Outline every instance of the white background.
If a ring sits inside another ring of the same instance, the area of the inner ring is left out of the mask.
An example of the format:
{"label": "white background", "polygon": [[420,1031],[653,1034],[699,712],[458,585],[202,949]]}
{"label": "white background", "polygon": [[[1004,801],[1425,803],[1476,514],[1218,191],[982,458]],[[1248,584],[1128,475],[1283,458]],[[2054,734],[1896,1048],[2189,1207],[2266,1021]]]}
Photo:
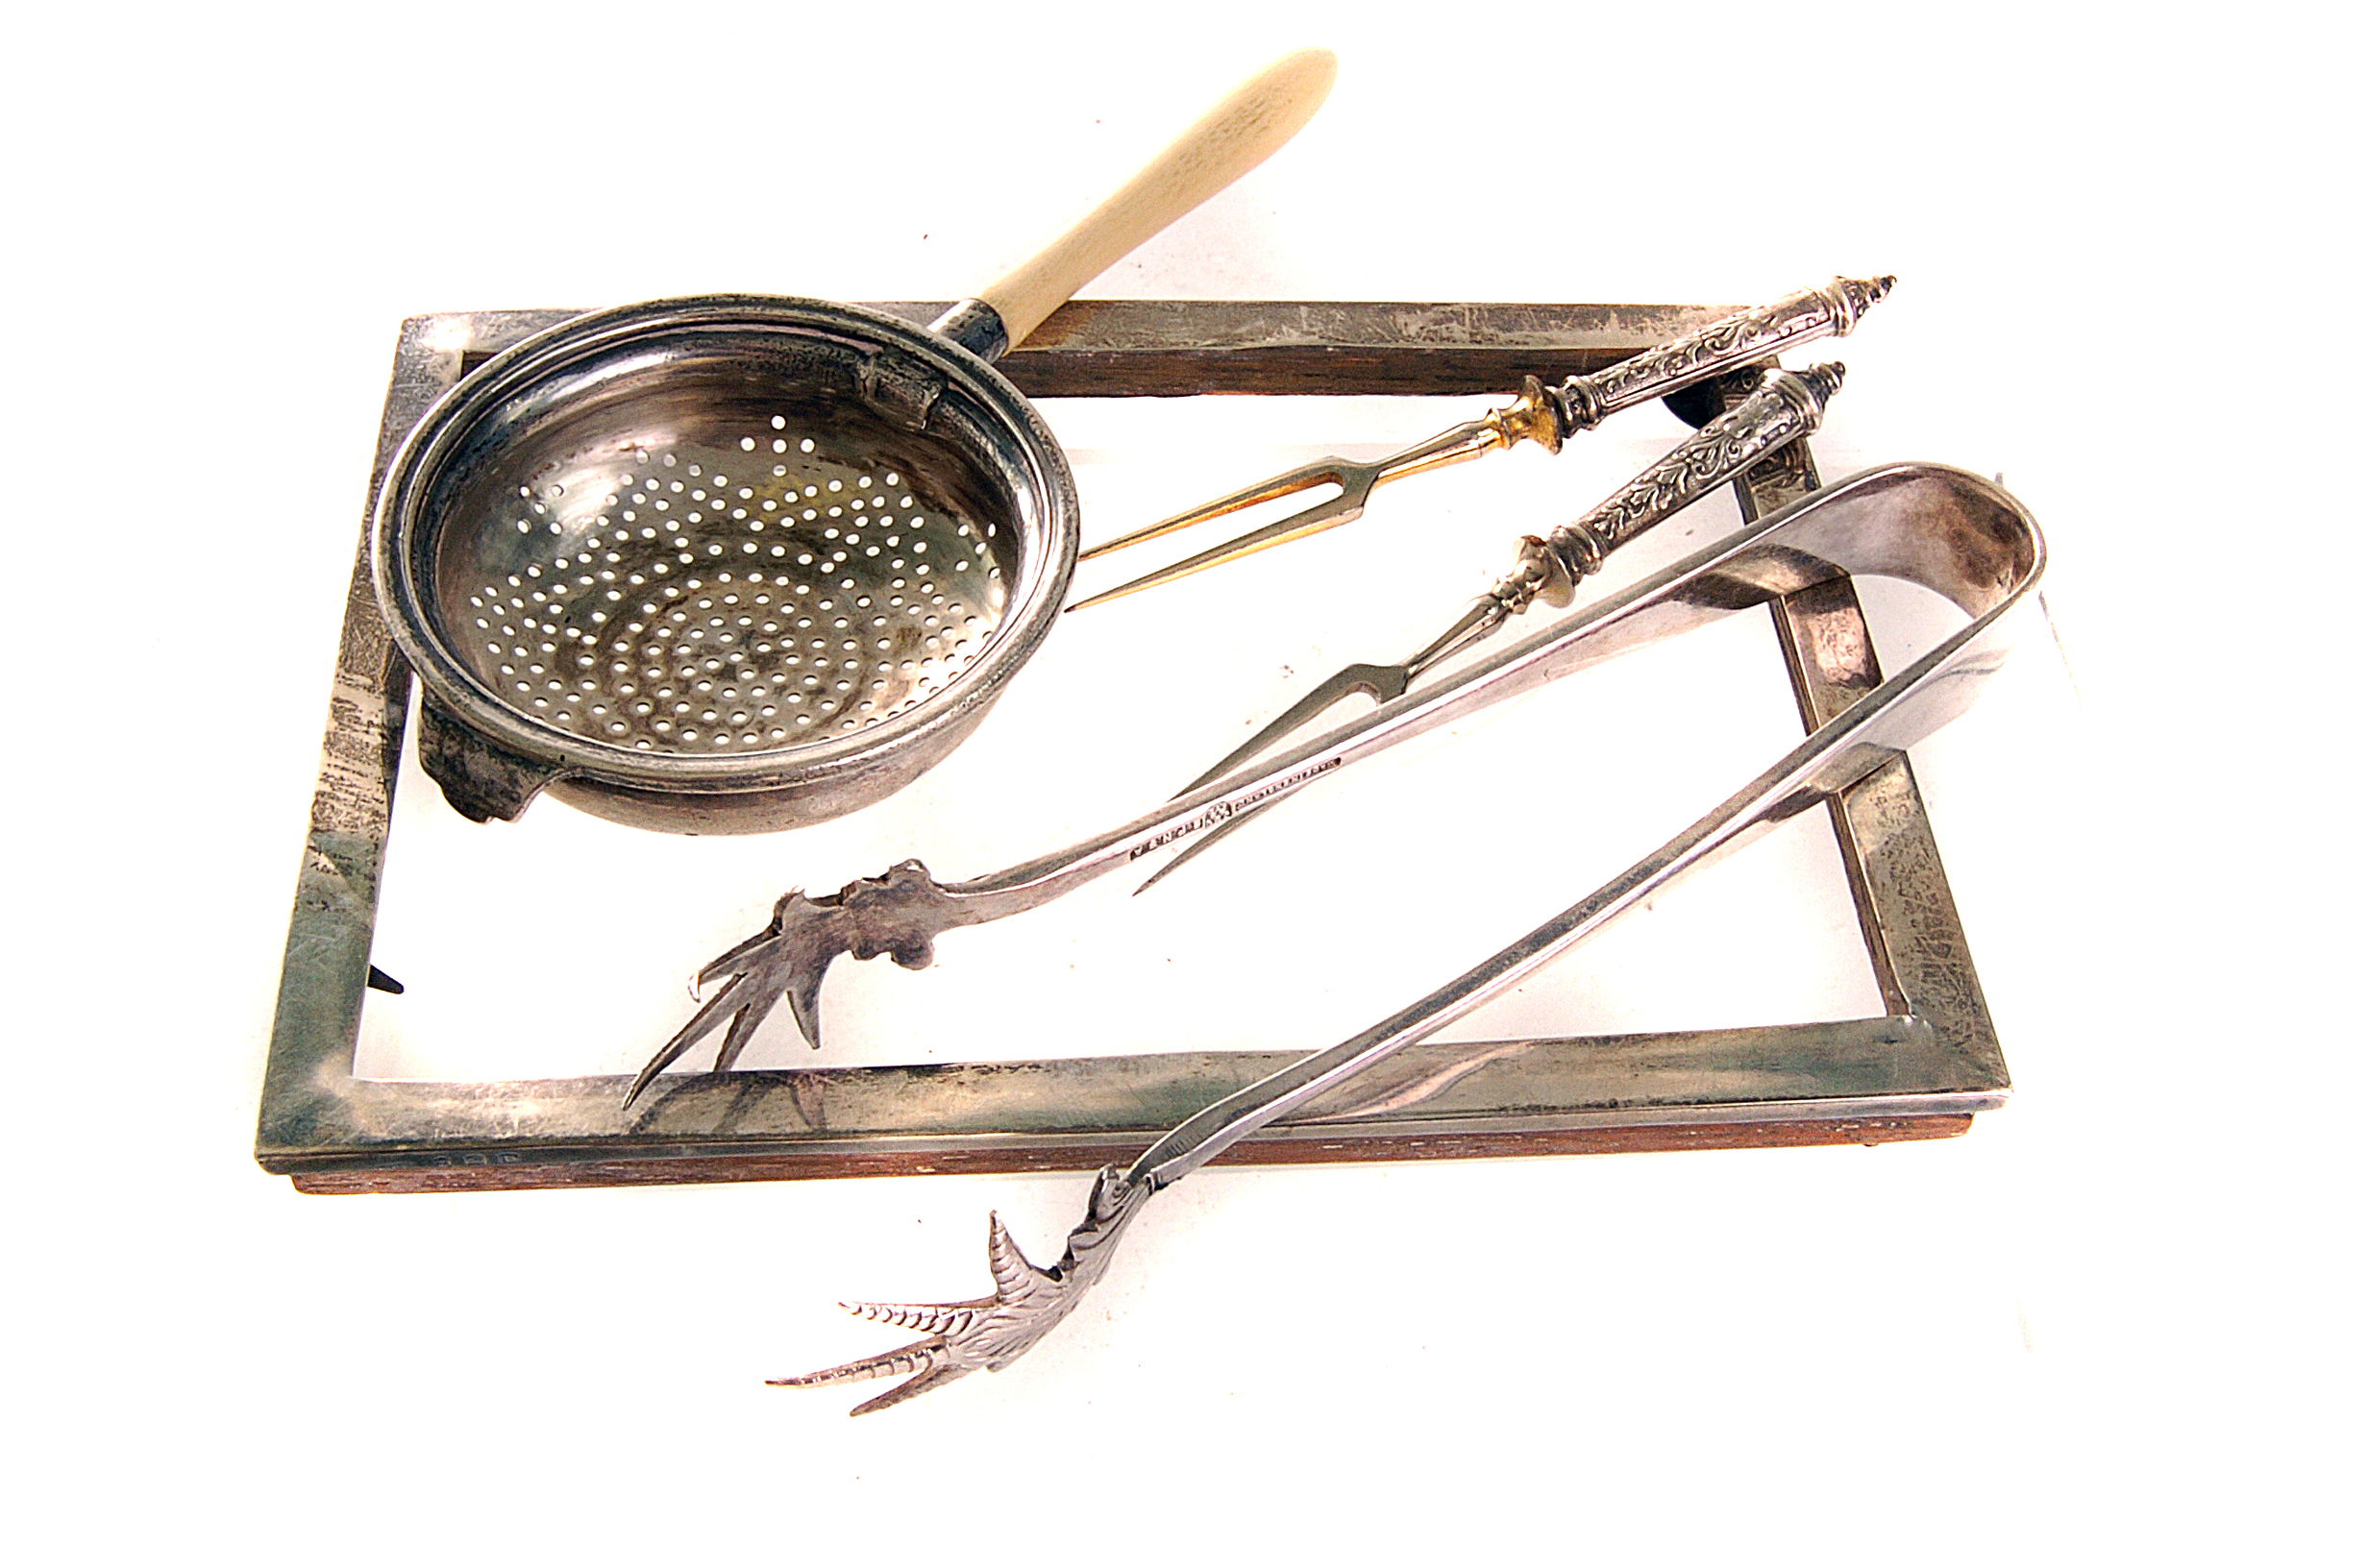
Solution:
{"label": "white background", "polygon": [[[12,1411],[28,1561],[197,1553],[586,1560],[836,1553],[927,1562],[1017,1548],[1165,1560],[1291,1549],[1390,1558],[1601,1549],[1679,1558],[1903,1549],[1926,1559],[2109,1549],[2292,1556],[2356,1477],[2356,1202],[2342,1139],[2359,1084],[2343,907],[2357,870],[2338,631],[2358,513],[2350,395],[2356,280],[2334,217],[2356,208],[2356,116],[2336,107],[2356,34],[2285,7],[1446,8],[1378,21],[1367,6],[804,13],[784,6],[147,10],[34,21],[9,56],[9,530],[15,658],[10,814]],[[1020,1365],[852,1424],[844,1398],[759,1383],[887,1343],[830,1302],[975,1294],[989,1207],[1044,1258],[1077,1213],[1083,1181],[1060,1175],[382,1199],[302,1199],[250,1162],[256,1097],[354,536],[396,323],[409,313],[749,288],[845,299],[950,298],[1028,254],[1246,70],[1310,40],[1343,57],[1333,100],[1292,149],[1093,285],[1106,296],[1753,302],[1838,272],[1903,279],[1854,339],[1823,466],[1916,456],[2003,475],[2048,529],[2055,644],[2025,649],[2012,690],[1918,759],[2019,1093],[1940,1145],[1202,1174],[1160,1201],[1090,1307]]]}

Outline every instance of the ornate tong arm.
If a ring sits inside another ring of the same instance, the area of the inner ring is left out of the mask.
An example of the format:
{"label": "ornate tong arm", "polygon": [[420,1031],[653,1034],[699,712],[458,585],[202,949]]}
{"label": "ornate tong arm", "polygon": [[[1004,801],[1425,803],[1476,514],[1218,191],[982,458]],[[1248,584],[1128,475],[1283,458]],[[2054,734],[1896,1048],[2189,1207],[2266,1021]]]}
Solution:
{"label": "ornate tong arm", "polygon": [[1575,431],[1591,429],[1614,412],[1673,392],[1821,336],[1845,336],[1867,310],[1886,296],[1896,281],[1885,276],[1867,280],[1835,279],[1823,286],[1802,289],[1762,307],[1732,314],[1673,341],[1590,375],[1570,377],[1550,390],[1529,377],[1516,402],[1372,463],[1359,464],[1335,456],[1292,470],[1082,551],[1079,559],[1090,559],[1238,510],[1328,483],[1341,486],[1339,494],[1274,523],[1072,605],[1073,610],[1098,604],[1351,521],[1361,514],[1377,485],[1533,440],[1554,453]]}
{"label": "ornate tong arm", "polygon": [[[1572,602],[1578,579],[1600,569],[1608,554],[1787,445],[1813,433],[1843,379],[1844,367],[1836,362],[1798,373],[1771,368],[1750,397],[1696,432],[1581,518],[1521,540],[1515,567],[1427,645],[1397,665],[1350,664],[1313,688],[1282,714],[1186,786],[1187,793],[1227,775],[1348,698],[1362,693],[1385,702],[1403,695],[1419,676],[1443,661],[1475,645],[1540,598],[1560,608]],[[1136,891],[1146,891],[1246,823],[1255,811],[1240,813],[1174,856]]]}
{"label": "ornate tong arm", "polygon": [[[989,1246],[995,1296],[940,1307],[848,1306],[857,1315],[927,1331],[926,1338],[906,1347],[777,1384],[805,1387],[912,1372],[912,1380],[851,1413],[879,1409],[980,1366],[999,1370],[1042,1339],[1106,1271],[1119,1236],[1147,1199],[1239,1142],[1406,1046],[1427,1038],[1589,938],[1686,873],[1860,780],[1962,710],[2002,661],[2011,640],[2006,617],[2040,576],[2045,552],[2035,527],[2009,496],[1970,475],[1920,465],[1896,465],[1849,479],[1681,564],[1629,597],[1640,622],[1672,632],[1838,571],[1882,573],[1916,580],[1958,602],[1970,624],[1843,711],[1725,801],[1593,893],[1442,988],[1349,1040],[1311,1055],[1196,1114],[1153,1144],[1122,1177],[1105,1167],[1061,1262],[1048,1271],[1033,1267],[991,1215]],[[1501,1048],[1475,1042],[1475,1055]]]}

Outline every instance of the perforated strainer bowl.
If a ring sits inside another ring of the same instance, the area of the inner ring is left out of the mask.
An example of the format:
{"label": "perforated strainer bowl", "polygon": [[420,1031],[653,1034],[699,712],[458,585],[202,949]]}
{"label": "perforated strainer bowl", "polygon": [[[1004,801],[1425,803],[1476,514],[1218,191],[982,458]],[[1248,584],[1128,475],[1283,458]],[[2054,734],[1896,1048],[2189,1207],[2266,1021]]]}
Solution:
{"label": "perforated strainer bowl", "polygon": [[836,816],[884,796],[930,767],[973,729],[1057,617],[1079,544],[1077,494],[1062,451],[1028,402],[988,362],[1123,254],[1267,158],[1303,125],[1329,91],[1333,57],[1311,49],[1285,58],[1244,85],[1054,244],[925,330],[868,309],[812,300],[728,294],[630,306],[576,318],[502,353],[449,392],[398,449],[381,494],[372,549],[379,597],[393,637],[422,681],[421,760],[456,807],[475,820],[513,819],[544,789],[594,813],[639,825],[713,832],[767,830]]}
{"label": "perforated strainer bowl", "polygon": [[722,296],[634,306],[578,319],[497,356],[454,394],[398,453],[381,497],[376,567],[392,632],[423,681],[422,760],[456,806],[473,819],[514,818],[541,789],[621,821],[696,831],[756,831],[838,815],[901,787],[967,735],[1057,615],[1078,544],[1075,487],[1057,443],[1024,397],[980,358],[924,330],[856,307],[802,300]]}

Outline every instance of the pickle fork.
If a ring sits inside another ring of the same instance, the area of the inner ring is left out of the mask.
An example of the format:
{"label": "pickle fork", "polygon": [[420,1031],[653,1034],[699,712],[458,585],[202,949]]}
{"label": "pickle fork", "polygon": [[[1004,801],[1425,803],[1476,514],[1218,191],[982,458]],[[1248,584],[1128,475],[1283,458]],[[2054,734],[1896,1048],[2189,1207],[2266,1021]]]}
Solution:
{"label": "pickle fork", "polygon": [[[1701,429],[1584,516],[1551,530],[1545,537],[1523,536],[1514,567],[1432,641],[1396,665],[1351,663],[1320,682],[1253,736],[1185,786],[1185,795],[1223,777],[1349,698],[1363,694],[1384,703],[1402,696],[1423,673],[1478,643],[1541,598],[1559,609],[1572,603],[1578,579],[1598,570],[1609,553],[1786,446],[1813,432],[1843,378],[1844,366],[1833,362],[1799,373],[1771,367],[1749,397]],[[1265,809],[1263,805],[1239,813],[1184,849],[1137,888],[1145,892]]]}
{"label": "pickle fork", "polygon": [[1368,464],[1333,455],[1276,476],[1081,551],[1078,560],[1088,560],[1258,504],[1333,483],[1341,493],[1235,539],[1071,604],[1072,611],[1090,607],[1350,522],[1362,514],[1374,489],[1387,482],[1468,460],[1531,439],[1555,453],[1570,434],[1594,428],[1611,414],[1778,355],[1787,349],[1824,336],[1846,336],[1870,306],[1886,298],[1896,279],[1887,275],[1863,280],[1838,278],[1821,286],[1800,289],[1765,306],[1731,314],[1669,343],[1549,389],[1530,376],[1517,401]]}

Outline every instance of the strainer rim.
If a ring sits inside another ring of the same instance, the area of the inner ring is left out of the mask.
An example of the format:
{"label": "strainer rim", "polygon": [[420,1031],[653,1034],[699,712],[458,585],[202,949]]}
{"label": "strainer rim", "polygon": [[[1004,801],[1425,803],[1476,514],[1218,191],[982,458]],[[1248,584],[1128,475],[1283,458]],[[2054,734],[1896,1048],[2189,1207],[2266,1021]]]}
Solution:
{"label": "strainer rim", "polygon": [[[787,789],[857,772],[950,725],[968,724],[1039,646],[1062,608],[1080,540],[1079,509],[1073,472],[1056,438],[1024,395],[983,357],[921,326],[869,307],[797,296],[717,293],[648,301],[588,312],[543,330],[499,352],[439,397],[399,445],[382,480],[373,517],[372,572],[381,608],[397,647],[452,719],[560,778],[579,778],[664,793],[711,793]],[[413,542],[433,522],[424,502],[449,446],[509,397],[595,355],[686,329],[828,330],[906,350],[957,383],[1004,427],[1039,499],[1044,519],[1040,548],[1025,528],[1005,615],[982,655],[913,707],[849,734],[725,755],[643,751],[559,730],[493,695],[451,648],[434,613],[435,596],[415,575]]]}

